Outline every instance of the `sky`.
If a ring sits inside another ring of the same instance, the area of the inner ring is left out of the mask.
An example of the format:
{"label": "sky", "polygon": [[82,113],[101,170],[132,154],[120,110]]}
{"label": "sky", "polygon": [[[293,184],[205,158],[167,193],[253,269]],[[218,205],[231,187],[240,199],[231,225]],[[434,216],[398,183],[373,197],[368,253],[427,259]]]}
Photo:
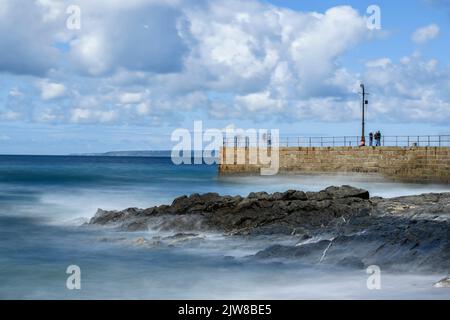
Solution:
{"label": "sky", "polygon": [[[279,129],[282,136],[354,136],[360,134],[360,82],[364,83],[370,95],[367,116],[368,131],[380,130],[386,135],[413,135],[450,134],[450,0],[386,1],[236,0],[97,0],[0,0],[0,154],[61,154],[103,152],[115,150],[163,150],[172,148],[171,133],[178,128],[193,130],[193,121],[203,121],[203,129],[214,128],[222,129],[229,125],[247,129]],[[380,20],[374,17],[373,4],[380,9]]]}

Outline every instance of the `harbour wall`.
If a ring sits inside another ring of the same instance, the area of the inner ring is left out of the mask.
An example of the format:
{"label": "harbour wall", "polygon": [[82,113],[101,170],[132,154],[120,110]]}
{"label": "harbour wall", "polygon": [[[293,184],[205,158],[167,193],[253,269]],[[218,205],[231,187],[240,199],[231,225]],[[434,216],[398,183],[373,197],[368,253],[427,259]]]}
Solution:
{"label": "harbour wall", "polygon": [[[284,147],[278,149],[278,156],[279,160],[278,173],[351,173],[376,173],[395,180],[401,180],[425,182],[437,182],[450,183],[450,147],[444,147]],[[219,173],[223,175],[236,174],[259,174],[261,169],[269,166],[262,164],[257,154],[257,148],[227,147],[221,149],[220,156]],[[274,152],[269,149],[269,156]]]}

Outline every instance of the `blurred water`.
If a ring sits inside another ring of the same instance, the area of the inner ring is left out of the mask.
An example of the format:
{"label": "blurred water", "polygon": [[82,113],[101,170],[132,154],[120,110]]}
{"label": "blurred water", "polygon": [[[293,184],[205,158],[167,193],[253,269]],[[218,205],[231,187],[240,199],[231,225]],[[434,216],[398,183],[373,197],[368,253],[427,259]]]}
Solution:
{"label": "blurred water", "polygon": [[[12,156],[0,156],[0,298],[44,299],[51,298],[77,299],[82,298],[335,298],[402,298],[406,297],[435,298],[449,298],[448,289],[431,289],[431,284],[444,275],[386,275],[385,289],[378,292],[369,291],[365,286],[367,276],[364,271],[350,271],[324,268],[319,270],[292,264],[249,263],[244,257],[270,245],[273,239],[232,239],[210,234],[202,235],[206,240],[172,247],[166,246],[148,248],[131,244],[138,236],[150,239],[158,234],[150,233],[123,233],[103,228],[87,228],[80,225],[94,214],[97,208],[110,209],[122,209],[128,207],[147,207],[171,202],[173,198],[185,194],[211,192],[245,195],[253,191],[284,191],[288,189],[319,190],[331,185],[349,184],[368,189],[372,195],[387,196],[433,192],[450,191],[448,186],[392,183],[375,176],[347,175],[308,175],[265,177],[218,177],[216,166],[174,166],[169,158]],[[76,291],[66,290],[66,267],[73,264],[80,266],[82,273],[82,290]]]}

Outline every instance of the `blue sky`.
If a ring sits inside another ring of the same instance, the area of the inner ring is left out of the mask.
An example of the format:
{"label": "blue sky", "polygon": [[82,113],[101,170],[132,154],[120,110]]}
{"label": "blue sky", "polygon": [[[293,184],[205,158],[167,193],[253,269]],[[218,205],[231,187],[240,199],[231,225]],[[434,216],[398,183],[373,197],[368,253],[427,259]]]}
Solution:
{"label": "blue sky", "polygon": [[[152,0],[106,1],[0,0],[0,154],[58,154],[171,148],[170,133],[177,128],[193,129],[193,121],[202,120],[204,128],[223,128],[230,124],[244,128],[277,128],[284,135],[359,135],[359,82],[364,81],[369,92],[368,130],[381,130],[387,135],[449,134],[450,110],[450,2],[446,0],[388,1],[290,1],[286,0],[256,1]],[[367,7],[375,4],[381,8],[381,30],[369,30],[366,23]],[[67,28],[67,21],[74,17],[66,10],[74,3],[80,10],[80,29]]]}

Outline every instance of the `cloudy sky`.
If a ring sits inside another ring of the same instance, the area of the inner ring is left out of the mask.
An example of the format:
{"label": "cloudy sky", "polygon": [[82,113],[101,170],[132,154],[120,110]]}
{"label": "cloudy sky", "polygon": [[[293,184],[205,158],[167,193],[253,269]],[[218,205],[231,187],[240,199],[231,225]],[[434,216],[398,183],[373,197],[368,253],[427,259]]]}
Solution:
{"label": "cloudy sky", "polygon": [[[171,147],[170,134],[175,128],[193,129],[193,120],[202,120],[205,128],[223,128],[230,124],[245,128],[279,128],[282,134],[307,136],[314,135],[358,135],[360,108],[358,95],[360,82],[364,81],[371,96],[368,111],[369,130],[381,129],[385,135],[450,134],[450,0],[384,1],[353,1],[273,0],[267,1],[195,0],[0,0],[0,154],[59,154],[118,150],[167,149]],[[367,8],[374,3],[381,8],[381,29],[368,28]]]}

